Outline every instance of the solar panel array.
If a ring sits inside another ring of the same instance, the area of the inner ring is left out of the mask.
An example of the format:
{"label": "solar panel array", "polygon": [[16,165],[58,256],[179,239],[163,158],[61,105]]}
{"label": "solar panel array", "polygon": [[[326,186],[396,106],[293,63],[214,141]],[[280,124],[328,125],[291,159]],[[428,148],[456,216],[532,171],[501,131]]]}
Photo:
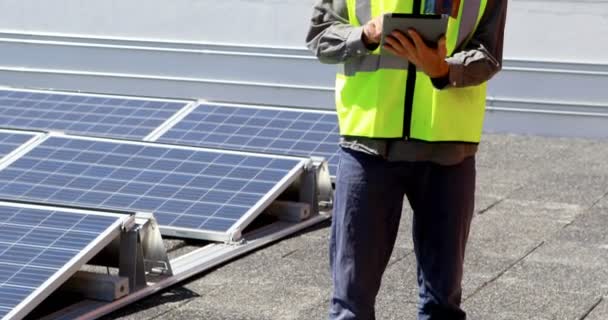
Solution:
{"label": "solar panel array", "polygon": [[0,197],[14,199],[102,208],[115,208],[132,211],[152,211],[162,226],[218,232],[226,232],[241,219],[255,211],[276,188],[280,187],[304,165],[304,159],[236,153],[144,143],[52,136],[0,172]]}
{"label": "solar panel array", "polygon": [[24,208],[12,206],[0,205],[0,319],[8,319],[11,311],[24,307],[27,298],[40,293],[39,288],[47,286],[61,273],[63,267],[78,260],[77,256],[86,248],[99,239],[104,232],[121,221],[119,216],[84,214],[57,210]]}
{"label": "solar panel array", "polygon": [[14,151],[22,145],[34,137],[34,134],[24,133],[11,132],[7,131],[0,131],[0,160],[4,157]]}
{"label": "solar panel array", "polygon": [[0,126],[13,128],[62,131],[68,133],[99,136],[140,139],[145,137],[188,104],[183,101],[178,101],[90,95],[32,91],[10,90],[0,90]]}
{"label": "solar panel array", "polygon": [[201,104],[159,138],[158,141],[172,143],[257,152],[302,156],[316,156],[323,157],[328,160],[331,175],[335,176],[337,171],[339,134],[337,117],[335,113],[324,111],[297,110],[290,109],[210,104]]}
{"label": "solar panel array", "polygon": [[[195,110],[190,110],[188,101],[98,95],[32,90],[0,89],[0,160],[39,134],[9,130],[13,128],[29,130],[60,131],[35,142],[30,149],[0,170],[0,199],[46,203],[45,207],[0,201],[0,319],[23,317],[65,279],[109,240],[109,230],[115,230],[127,216],[53,207],[64,205],[136,212],[152,212],[165,233],[191,238],[214,240],[229,240],[232,231],[243,228],[300,176],[311,156],[328,159],[331,174],[335,175],[338,161],[338,127],[335,113],[319,111],[220,104],[200,105]],[[138,141],[159,134],[169,120],[186,110],[192,111],[161,136],[158,142],[190,145],[182,146],[157,143],[114,140],[105,138],[124,138]],[[215,150],[200,147],[220,148]]]}

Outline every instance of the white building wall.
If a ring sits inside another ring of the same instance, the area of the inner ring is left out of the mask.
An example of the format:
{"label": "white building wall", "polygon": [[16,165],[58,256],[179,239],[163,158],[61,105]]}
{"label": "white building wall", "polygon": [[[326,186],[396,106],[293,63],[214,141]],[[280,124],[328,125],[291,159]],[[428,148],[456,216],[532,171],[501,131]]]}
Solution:
{"label": "white building wall", "polygon": [[29,0],[0,0],[0,30],[24,32],[62,34],[103,37],[111,37],[168,41],[195,42],[268,46],[276,46],[302,48],[304,35],[312,8],[313,0],[115,0],[55,0],[51,1]]}
{"label": "white building wall", "polygon": [[[0,30],[6,32],[17,32],[74,35],[108,38],[122,38],[186,42],[303,48],[303,41],[314,0],[145,0],[55,0],[51,1],[29,0],[0,0]],[[608,1],[598,0],[510,0],[505,51],[507,57],[525,59],[608,63],[608,42],[604,39],[608,31]]]}

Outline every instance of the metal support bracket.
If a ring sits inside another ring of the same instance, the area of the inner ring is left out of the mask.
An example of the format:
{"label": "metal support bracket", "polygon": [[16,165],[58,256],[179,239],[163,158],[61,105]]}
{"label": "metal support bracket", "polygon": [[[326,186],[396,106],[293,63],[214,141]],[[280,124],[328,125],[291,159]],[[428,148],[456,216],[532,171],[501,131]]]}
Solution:
{"label": "metal support bracket", "polygon": [[322,211],[329,211],[333,206],[333,190],[327,162],[324,158],[312,158],[311,164],[306,166],[305,170],[291,186],[275,201],[266,209],[265,214],[274,216],[283,221],[296,222],[307,220],[317,215]]}
{"label": "metal support bracket", "polygon": [[148,213],[137,213],[133,224],[125,228],[122,232],[119,238],[115,240],[97,255],[89,264],[118,268],[119,276],[124,277],[129,279],[129,284],[130,292],[134,292],[142,288],[147,286],[148,282],[156,282],[164,278],[172,276],[173,272],[162,239],[158,225],[152,215]]}
{"label": "metal support bracket", "polygon": [[145,287],[146,283],[143,258],[143,252],[140,239],[139,238],[139,230],[136,228],[122,233],[120,239],[119,262],[119,276],[129,278],[129,287],[131,292]]}
{"label": "metal support bracket", "polygon": [[333,207],[334,191],[332,185],[332,181],[327,161],[322,158],[313,158],[315,166],[317,192],[319,208],[320,211],[330,211]]}

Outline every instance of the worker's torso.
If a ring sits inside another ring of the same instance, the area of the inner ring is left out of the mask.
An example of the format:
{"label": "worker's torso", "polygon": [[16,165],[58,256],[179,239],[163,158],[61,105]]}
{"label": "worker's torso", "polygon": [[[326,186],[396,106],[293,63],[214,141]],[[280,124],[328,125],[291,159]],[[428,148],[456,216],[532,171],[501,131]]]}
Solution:
{"label": "worker's torso", "polygon": [[[430,142],[479,142],[483,123],[486,95],[486,85],[438,90],[434,87],[429,76],[412,68],[404,68],[404,62],[398,57],[385,54],[380,55],[380,48],[369,55],[352,59],[344,65],[344,72],[338,74],[336,82],[336,102],[341,135],[348,137],[363,137],[377,139],[409,139]],[[361,25],[373,18],[386,13],[431,13],[435,5],[423,0],[348,0],[347,4],[350,23],[355,26]],[[461,0],[457,18],[450,18],[446,35],[448,55],[452,54],[471,38],[483,14],[487,0]]]}

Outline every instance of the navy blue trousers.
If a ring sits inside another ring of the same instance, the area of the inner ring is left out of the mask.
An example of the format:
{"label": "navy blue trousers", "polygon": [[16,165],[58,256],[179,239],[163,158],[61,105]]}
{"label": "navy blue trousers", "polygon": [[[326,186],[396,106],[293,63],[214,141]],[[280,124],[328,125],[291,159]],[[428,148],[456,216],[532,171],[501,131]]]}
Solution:
{"label": "navy blue trousers", "polygon": [[417,274],[419,290],[418,320],[455,320],[466,319],[465,312],[460,308],[462,288],[461,287],[465,249],[474,209],[475,175],[475,160],[473,156],[454,166],[443,166],[429,162],[388,162],[382,158],[347,149],[342,149],[336,181],[335,199],[330,246],[330,261],[332,272],[333,290],[330,309],[330,320],[375,320],[375,299],[381,284],[381,279],[393,250],[399,225],[405,195],[414,211],[412,233],[415,253],[417,260]]}

